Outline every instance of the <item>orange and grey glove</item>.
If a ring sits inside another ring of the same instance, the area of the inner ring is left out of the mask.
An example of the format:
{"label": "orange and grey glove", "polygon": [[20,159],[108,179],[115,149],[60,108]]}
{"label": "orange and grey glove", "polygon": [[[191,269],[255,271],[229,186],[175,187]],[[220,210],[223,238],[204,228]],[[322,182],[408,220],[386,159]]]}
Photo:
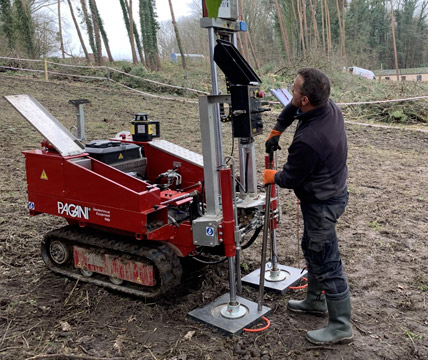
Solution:
{"label": "orange and grey glove", "polygon": [[271,131],[265,142],[265,145],[266,153],[270,153],[277,150],[281,150],[281,148],[279,145],[279,140],[282,133],[283,132],[281,132],[277,130],[271,130]]}
{"label": "orange and grey glove", "polygon": [[264,185],[273,184],[275,183],[274,177],[277,172],[278,172],[277,170],[269,169],[265,169],[263,173],[263,181]]}

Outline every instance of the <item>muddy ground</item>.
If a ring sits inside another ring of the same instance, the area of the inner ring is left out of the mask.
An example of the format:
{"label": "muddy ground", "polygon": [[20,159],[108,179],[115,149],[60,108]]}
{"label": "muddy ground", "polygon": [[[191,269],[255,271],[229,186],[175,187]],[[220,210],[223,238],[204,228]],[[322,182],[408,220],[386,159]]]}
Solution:
{"label": "muddy ground", "polygon": [[[160,300],[149,302],[57,276],[47,269],[39,254],[39,245],[44,233],[65,224],[62,219],[44,215],[30,218],[27,211],[26,184],[23,150],[40,147],[41,137],[4,99],[0,97],[0,202],[0,359],[22,359],[265,359],[428,359],[428,185],[428,132],[416,129],[376,128],[347,123],[349,143],[349,179],[350,203],[338,226],[341,253],[352,292],[354,343],[347,345],[315,347],[304,339],[305,331],[323,326],[327,319],[289,313],[286,309],[288,298],[303,298],[304,291],[294,291],[286,295],[266,294],[265,304],[272,308],[270,329],[257,333],[247,333],[231,338],[189,319],[186,313],[207,304],[228,291],[228,272],[225,264],[198,270],[186,275],[181,286]],[[75,125],[75,110],[67,102],[71,99],[88,98],[92,103],[85,107],[88,139],[108,138],[122,130],[129,130],[129,123],[135,112],[148,112],[151,118],[161,120],[161,133],[163,138],[200,153],[198,109],[196,105],[143,97],[119,90],[54,81],[47,83],[34,79],[22,79],[0,75],[0,95],[30,93],[67,127]],[[281,194],[284,213],[278,236],[280,263],[291,266],[303,266],[297,243],[302,226],[296,214],[296,201],[293,193],[283,190]],[[259,267],[261,243],[261,235],[254,245],[243,253],[243,262],[248,271]],[[244,287],[243,296],[256,301],[258,294],[256,290]],[[230,128],[225,126],[224,141],[226,154],[230,151]],[[263,135],[256,138],[260,154],[258,162],[261,174]],[[275,114],[265,116],[266,127],[273,126]],[[283,150],[290,141],[292,130],[282,138]],[[284,149],[280,155],[280,162],[284,161],[287,153]]]}

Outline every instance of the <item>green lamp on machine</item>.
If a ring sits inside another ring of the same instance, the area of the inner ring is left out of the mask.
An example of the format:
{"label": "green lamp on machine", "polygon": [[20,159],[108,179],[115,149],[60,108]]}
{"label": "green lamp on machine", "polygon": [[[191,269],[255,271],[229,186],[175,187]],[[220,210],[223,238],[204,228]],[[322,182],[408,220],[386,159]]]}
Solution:
{"label": "green lamp on machine", "polygon": [[131,132],[133,141],[150,141],[156,137],[160,137],[160,125],[159,121],[148,121],[148,113],[136,113],[133,121],[131,121],[132,127]]}

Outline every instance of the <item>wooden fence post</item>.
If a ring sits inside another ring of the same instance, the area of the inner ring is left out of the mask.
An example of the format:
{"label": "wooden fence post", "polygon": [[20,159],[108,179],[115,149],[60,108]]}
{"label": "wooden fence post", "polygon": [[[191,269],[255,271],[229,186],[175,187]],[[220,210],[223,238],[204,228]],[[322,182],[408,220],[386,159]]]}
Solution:
{"label": "wooden fence post", "polygon": [[49,81],[48,76],[48,69],[47,58],[44,58],[44,63],[45,79],[47,81]]}

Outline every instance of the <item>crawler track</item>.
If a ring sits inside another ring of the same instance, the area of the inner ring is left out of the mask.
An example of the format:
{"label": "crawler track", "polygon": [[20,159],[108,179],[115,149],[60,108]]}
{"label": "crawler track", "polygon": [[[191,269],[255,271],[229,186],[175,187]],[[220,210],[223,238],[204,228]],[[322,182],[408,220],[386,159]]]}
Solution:
{"label": "crawler track", "polygon": [[[76,279],[114,290],[141,297],[148,298],[154,298],[174,287],[180,283],[182,271],[181,265],[179,259],[168,246],[157,242],[144,242],[135,240],[131,238],[87,228],[83,229],[76,226],[67,226],[62,228],[51,231],[45,235],[41,245],[41,251],[42,257],[48,268],[54,272],[71,278]],[[67,245],[70,249],[75,245],[125,258],[131,258],[140,261],[152,264],[155,268],[155,276],[156,282],[154,286],[145,286],[136,284],[129,282],[124,282],[119,285],[112,283],[106,275],[96,274],[90,277],[82,275],[81,271],[73,266],[73,256],[61,265],[53,261],[49,253],[50,243],[54,240],[58,240]]]}

